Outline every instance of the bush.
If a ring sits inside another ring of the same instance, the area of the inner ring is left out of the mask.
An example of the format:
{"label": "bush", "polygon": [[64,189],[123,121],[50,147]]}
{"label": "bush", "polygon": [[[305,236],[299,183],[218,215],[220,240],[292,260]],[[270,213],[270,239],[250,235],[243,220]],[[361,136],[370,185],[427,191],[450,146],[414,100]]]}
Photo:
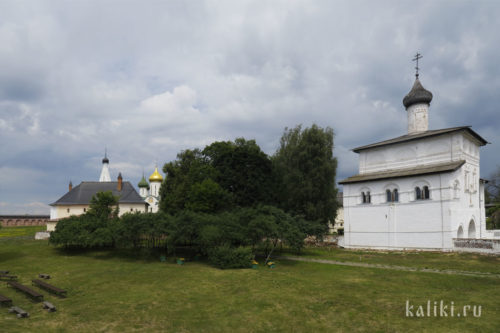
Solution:
{"label": "bush", "polygon": [[340,236],[344,235],[344,228],[339,228],[338,231],[338,235]]}
{"label": "bush", "polygon": [[210,263],[216,267],[223,269],[232,268],[248,268],[250,267],[253,256],[250,248],[239,247],[235,248],[228,245],[224,245],[213,248],[209,252],[208,258]]}

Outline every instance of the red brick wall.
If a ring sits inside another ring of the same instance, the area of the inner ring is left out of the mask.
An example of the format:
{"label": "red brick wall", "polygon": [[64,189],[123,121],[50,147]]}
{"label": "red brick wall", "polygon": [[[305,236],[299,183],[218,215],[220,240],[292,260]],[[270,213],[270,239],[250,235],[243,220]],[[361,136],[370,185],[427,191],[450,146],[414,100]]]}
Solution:
{"label": "red brick wall", "polygon": [[16,216],[14,215],[10,216],[0,216],[0,220],[2,227],[23,226],[45,226],[48,220],[49,220],[49,216],[34,216],[36,215]]}

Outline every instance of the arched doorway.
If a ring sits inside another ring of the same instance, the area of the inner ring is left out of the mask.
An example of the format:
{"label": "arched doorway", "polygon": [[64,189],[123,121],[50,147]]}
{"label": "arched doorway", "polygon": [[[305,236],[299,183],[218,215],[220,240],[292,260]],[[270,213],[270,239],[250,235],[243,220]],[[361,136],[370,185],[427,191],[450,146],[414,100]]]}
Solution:
{"label": "arched doorway", "polygon": [[476,238],[476,233],[475,224],[473,220],[471,220],[469,224],[468,233],[468,238]]}
{"label": "arched doorway", "polygon": [[457,238],[463,238],[464,236],[463,229],[461,225],[460,224],[457,234]]}

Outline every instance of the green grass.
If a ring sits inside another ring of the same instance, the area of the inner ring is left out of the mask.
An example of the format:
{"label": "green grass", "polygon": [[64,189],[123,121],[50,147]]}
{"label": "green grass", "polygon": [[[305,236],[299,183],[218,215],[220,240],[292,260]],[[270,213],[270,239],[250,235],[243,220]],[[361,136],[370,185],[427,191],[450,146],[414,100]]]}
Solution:
{"label": "green grass", "polygon": [[[401,266],[445,270],[484,272],[500,274],[500,256],[471,253],[445,252],[415,251],[372,251],[350,250],[326,247],[320,248],[309,247],[300,252],[299,256],[308,258],[321,259],[327,259],[345,262],[359,262],[375,264]],[[282,255],[298,256],[293,252],[288,252],[285,250]]]}
{"label": "green grass", "polygon": [[0,239],[4,238],[21,237],[29,237],[34,236],[36,232],[43,231],[47,230],[45,226],[25,226],[21,227],[4,227],[0,228]]}
{"label": "green grass", "polygon": [[[9,270],[20,277],[20,282],[27,285],[40,273],[52,274],[50,283],[68,290],[68,297],[62,299],[43,292],[45,299],[53,303],[59,310],[53,314],[43,311],[39,303],[31,303],[24,295],[6,287],[5,281],[0,284],[0,293],[12,298],[14,303],[31,313],[29,319],[18,319],[4,308],[0,312],[0,331],[5,332],[265,332],[271,331],[288,332],[440,332],[499,332],[500,279],[492,277],[475,277],[340,266],[300,262],[278,261],[275,269],[220,270],[198,262],[188,262],[182,266],[174,264],[172,257],[165,264],[158,259],[141,259],[139,254],[102,250],[76,254],[60,251],[42,241],[19,239],[6,239],[0,243],[0,270]],[[453,302],[458,306],[469,305],[482,305],[482,316],[462,318],[405,318],[405,300],[409,300],[414,304],[423,305],[427,300]],[[440,261],[447,261],[448,257],[444,255]],[[466,258],[463,265],[474,259]]]}

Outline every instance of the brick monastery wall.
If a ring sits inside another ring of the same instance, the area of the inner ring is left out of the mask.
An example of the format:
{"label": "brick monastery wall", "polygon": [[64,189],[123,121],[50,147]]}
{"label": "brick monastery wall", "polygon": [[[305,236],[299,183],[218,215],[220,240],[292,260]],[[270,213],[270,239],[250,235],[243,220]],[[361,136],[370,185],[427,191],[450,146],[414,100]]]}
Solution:
{"label": "brick monastery wall", "polygon": [[0,222],[3,227],[26,226],[45,226],[51,216],[47,215],[0,215]]}

